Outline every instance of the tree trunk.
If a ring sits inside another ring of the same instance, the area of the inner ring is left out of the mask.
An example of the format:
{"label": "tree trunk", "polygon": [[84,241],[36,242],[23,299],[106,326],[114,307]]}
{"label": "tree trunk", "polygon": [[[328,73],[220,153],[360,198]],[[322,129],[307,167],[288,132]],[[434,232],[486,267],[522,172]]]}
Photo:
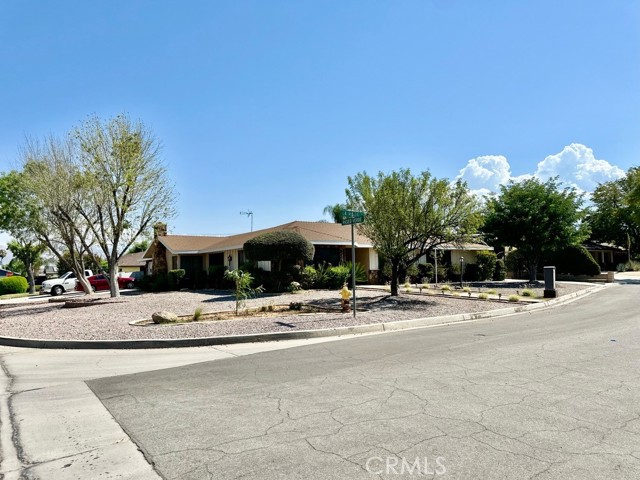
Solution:
{"label": "tree trunk", "polygon": [[76,273],[76,277],[82,288],[86,294],[90,295],[94,293],[92,288],[90,284],[84,275],[84,271],[82,275],[78,275],[77,271]]}
{"label": "tree trunk", "polygon": [[108,278],[110,290],[110,294],[111,298],[116,298],[120,296],[119,285],[117,281],[118,267],[117,263],[113,262],[109,262],[109,267]]}
{"label": "tree trunk", "polygon": [[26,266],[27,272],[27,277],[29,285],[29,293],[31,294],[35,294],[35,277],[33,269],[33,265],[32,263],[28,261],[25,266]]}
{"label": "tree trunk", "polygon": [[530,262],[529,265],[529,279],[530,283],[535,283],[537,279],[537,270],[538,262],[536,261],[534,262]]}
{"label": "tree trunk", "polygon": [[391,282],[391,296],[398,296],[398,281],[399,267],[398,262],[392,260],[391,271],[392,269]]}

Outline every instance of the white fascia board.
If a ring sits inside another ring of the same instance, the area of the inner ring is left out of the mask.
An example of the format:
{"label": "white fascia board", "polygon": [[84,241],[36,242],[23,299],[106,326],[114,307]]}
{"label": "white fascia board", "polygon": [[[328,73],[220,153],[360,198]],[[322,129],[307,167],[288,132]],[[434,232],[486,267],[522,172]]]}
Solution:
{"label": "white fascia board", "polygon": [[[312,244],[322,246],[322,245],[339,246],[351,246],[352,244],[349,240],[348,242],[344,241],[311,241]],[[373,245],[367,244],[361,244],[357,242],[355,242],[355,246],[359,248],[373,248]]]}

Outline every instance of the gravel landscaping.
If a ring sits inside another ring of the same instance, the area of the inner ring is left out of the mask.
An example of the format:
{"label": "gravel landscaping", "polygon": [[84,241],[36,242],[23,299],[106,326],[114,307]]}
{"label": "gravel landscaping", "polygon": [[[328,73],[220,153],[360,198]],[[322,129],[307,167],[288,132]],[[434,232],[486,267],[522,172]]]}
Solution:
{"label": "gravel landscaping", "polygon": [[[264,295],[247,301],[248,309],[271,305],[287,305],[292,302],[308,303],[337,309],[326,313],[312,313],[254,318],[242,316],[234,319],[173,325],[133,326],[128,322],[152,317],[153,312],[165,310],[181,315],[192,315],[198,306],[205,312],[232,310],[236,307],[234,297],[228,292],[207,290],[158,293],[131,292],[117,299],[101,296],[102,300],[81,308],[63,308],[63,303],[34,302],[6,303],[0,304],[0,336],[40,339],[80,340],[156,339],[187,338],[331,328],[353,325],[388,322],[427,317],[479,312],[509,307],[508,303],[489,300],[477,300],[439,295],[402,294],[394,298],[384,291],[360,289],[358,293],[358,306],[365,309],[358,312],[355,321],[352,315],[338,312],[339,300],[337,291],[309,291],[292,294]],[[559,295],[564,295],[592,286],[588,284],[567,284],[558,284]],[[504,297],[522,290],[523,286],[518,284],[502,285],[500,291]],[[481,290],[486,291],[492,288],[498,290],[494,285]],[[543,290],[536,288],[536,294],[540,295]]]}

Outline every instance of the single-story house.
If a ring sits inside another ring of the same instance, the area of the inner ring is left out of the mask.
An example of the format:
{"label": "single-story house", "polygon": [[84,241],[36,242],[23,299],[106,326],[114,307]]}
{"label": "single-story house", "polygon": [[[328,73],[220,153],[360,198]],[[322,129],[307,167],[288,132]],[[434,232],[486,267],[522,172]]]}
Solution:
{"label": "single-story house", "polygon": [[[230,269],[238,268],[245,260],[243,249],[244,242],[264,233],[283,230],[291,230],[299,233],[315,246],[314,264],[325,262],[334,265],[351,260],[351,227],[337,223],[294,221],[289,223],[270,228],[229,236],[206,236],[168,235],[165,230],[158,231],[152,243],[140,261],[151,262],[154,258],[166,261],[167,269],[184,269],[189,276],[201,271],[206,271],[212,266],[226,266]],[[371,240],[355,230],[355,258],[365,269],[371,282],[376,283],[379,275],[379,258]],[[493,250],[490,246],[478,243],[473,244],[445,245],[438,248],[445,250],[451,261],[458,261],[461,255],[467,263],[475,263],[475,252],[482,250]],[[271,270],[270,262],[259,262],[259,267],[267,271]]]}
{"label": "single-story house", "polygon": [[123,272],[129,272],[146,271],[147,262],[143,259],[146,252],[137,252],[123,255],[118,263],[119,269]]}
{"label": "single-story house", "polygon": [[612,244],[590,241],[583,243],[585,248],[591,255],[603,271],[615,271],[618,264],[625,263],[628,259],[628,254],[626,249]]}

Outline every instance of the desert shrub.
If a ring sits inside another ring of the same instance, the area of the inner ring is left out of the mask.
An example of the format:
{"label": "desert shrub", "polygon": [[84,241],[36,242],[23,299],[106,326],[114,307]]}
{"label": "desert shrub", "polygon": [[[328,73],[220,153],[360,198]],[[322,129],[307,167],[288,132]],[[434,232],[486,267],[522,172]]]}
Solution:
{"label": "desert shrub", "polygon": [[492,279],[496,268],[497,260],[497,256],[495,253],[488,251],[482,251],[477,253],[476,258],[477,280],[481,281],[490,280]]}
{"label": "desert shrub", "polygon": [[307,266],[301,270],[299,277],[302,288],[306,289],[310,289],[316,286],[317,279],[318,275],[317,270],[312,266]]}
{"label": "desert shrub", "polygon": [[329,273],[328,275],[329,269],[333,266],[325,262],[322,263],[317,265],[316,268],[316,278],[315,282],[316,284],[316,288],[328,288],[328,279]]}
{"label": "desert shrub", "polygon": [[28,284],[27,279],[21,276],[15,276],[0,278],[0,295],[26,293],[28,289]]}
{"label": "desert shrub", "polygon": [[302,307],[302,303],[300,302],[291,302],[289,305],[289,310],[301,310]]}
{"label": "desert shrub", "polygon": [[289,284],[287,290],[291,292],[296,292],[301,290],[301,285],[299,282],[293,281]]}
{"label": "desert shrub", "polygon": [[521,294],[522,296],[527,297],[535,297],[535,293],[534,291],[529,289],[526,289],[521,292]]}
{"label": "desert shrub", "polygon": [[263,286],[253,287],[252,288],[253,278],[249,272],[245,272],[241,270],[230,270],[225,273],[225,278],[234,283],[234,294],[236,301],[235,312],[237,316],[242,308],[244,309],[247,299],[254,297],[264,291]]}
{"label": "desert shrub", "polygon": [[[364,266],[361,263],[357,262],[355,264],[355,272],[356,282],[368,282],[368,277],[367,272]],[[349,270],[349,285],[352,289],[351,282],[352,262],[347,262],[343,265]]]}
{"label": "desert shrub", "polygon": [[484,293],[480,293],[478,296],[479,299],[484,300],[488,299],[488,294]]}
{"label": "desert shrub", "polygon": [[621,265],[623,265],[624,270],[618,270],[621,271],[640,271],[640,262],[633,260],[631,260]]}
{"label": "desert shrub", "polygon": [[172,290],[178,290],[180,287],[181,280],[184,278],[186,273],[184,269],[177,269],[173,270],[168,270],[168,278],[169,288]]}
{"label": "desert shrub", "polygon": [[313,261],[314,249],[313,245],[300,234],[296,232],[288,230],[270,232],[259,235],[246,242],[243,247],[246,257],[253,261],[271,261],[275,271],[281,271],[301,261]]}
{"label": "desert shrub", "polygon": [[195,310],[193,315],[192,318],[193,321],[198,321],[200,318],[202,314],[202,307],[197,307]]}
{"label": "desert shrub", "polygon": [[600,274],[600,268],[598,264],[583,246],[578,245],[569,247],[557,252],[544,261],[548,265],[555,265],[557,273],[575,275],[589,275],[591,276]]}
{"label": "desert shrub", "polygon": [[508,299],[509,302],[518,302],[520,301],[520,297],[519,296],[514,294],[509,296]]}
{"label": "desert shrub", "polygon": [[506,279],[507,270],[506,269],[505,262],[501,259],[497,259],[496,261],[492,279],[495,281],[502,281]]}
{"label": "desert shrub", "polygon": [[451,291],[451,289],[450,285],[446,284],[444,285],[442,285],[441,289],[443,292],[446,291]]}

